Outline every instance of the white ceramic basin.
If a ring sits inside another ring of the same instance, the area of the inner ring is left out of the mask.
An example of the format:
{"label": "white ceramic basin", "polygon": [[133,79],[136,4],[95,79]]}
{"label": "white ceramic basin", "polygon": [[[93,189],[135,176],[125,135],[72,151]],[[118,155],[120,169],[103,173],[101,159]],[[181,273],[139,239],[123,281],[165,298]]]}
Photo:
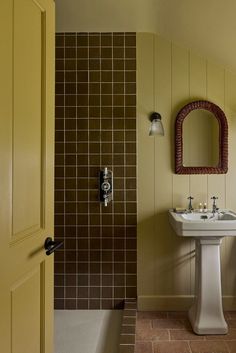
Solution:
{"label": "white ceramic basin", "polygon": [[199,237],[206,237],[217,236],[221,237],[228,236],[236,236],[236,213],[230,210],[224,210],[214,215],[210,212],[203,213],[197,212],[188,213],[180,214],[176,213],[169,209],[169,219],[170,223],[175,231],[179,236]]}
{"label": "white ceramic basin", "polygon": [[200,222],[205,221],[211,221],[215,218],[212,213],[206,213],[192,212],[193,213],[180,214],[180,217],[184,219],[184,220],[191,221],[196,221]]}

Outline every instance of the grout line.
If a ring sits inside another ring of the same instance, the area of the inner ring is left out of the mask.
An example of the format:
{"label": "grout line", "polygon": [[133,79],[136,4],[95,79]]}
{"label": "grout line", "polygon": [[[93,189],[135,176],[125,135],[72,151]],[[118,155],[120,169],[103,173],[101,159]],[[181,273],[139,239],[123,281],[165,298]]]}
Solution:
{"label": "grout line", "polygon": [[151,341],[152,351],[152,353],[154,353],[154,341]]}
{"label": "grout line", "polygon": [[[100,153],[99,159],[100,171],[101,169],[101,165],[102,147],[102,143],[103,143],[101,138],[102,126],[102,112],[101,114],[102,108],[102,103],[101,105],[102,99],[102,80],[101,82],[102,71],[101,67],[102,65],[101,54],[99,60],[99,65],[100,89],[99,93],[100,97],[99,116],[99,155]],[[103,260],[103,254],[101,254],[100,261],[100,309],[102,309],[102,287],[103,283],[102,282],[103,278],[102,274],[103,274],[102,264]],[[103,207],[102,203],[100,203],[100,224],[103,228],[103,222],[102,217],[103,211],[102,207]],[[102,249],[102,229],[100,226],[100,249]],[[100,35],[100,52],[101,50],[101,33]]]}
{"label": "grout line", "polygon": [[[127,236],[126,227],[126,139],[125,128],[124,129],[123,136],[124,142],[123,140],[124,148],[123,154],[124,160],[124,187],[123,191],[124,195],[124,237],[124,264],[125,268],[124,275],[124,297],[126,301],[127,295],[127,275],[126,271],[127,265],[126,250],[127,252],[126,245],[126,240]],[[125,114],[126,116],[125,110],[126,112],[126,77],[124,73],[124,76],[124,123],[124,127],[125,125],[126,119]],[[124,64],[123,69],[125,73],[125,62],[126,58],[125,41],[125,37],[124,39],[124,43],[123,47],[124,51]]]}
{"label": "grout line", "polygon": [[[88,135],[87,133],[88,139],[88,154],[87,158],[88,178],[88,182],[90,179],[90,128],[89,109],[90,89],[90,71],[89,64],[90,58],[89,53],[90,45],[89,40],[90,42],[90,37],[88,34],[88,60],[87,58],[88,66],[87,72],[88,92],[87,90],[88,98],[88,108],[87,106],[88,112],[87,110],[88,116]],[[88,258],[88,299],[87,297],[88,303],[88,307],[90,310],[90,299],[91,279],[91,273],[90,269],[91,269],[90,253],[91,255],[90,246],[90,201],[89,203],[90,197],[90,192],[89,187],[87,192],[88,206],[88,248],[87,252]]]}
{"label": "grout line", "polygon": [[188,346],[189,348],[189,352],[192,353],[191,344],[190,346],[190,341],[187,341]]}
{"label": "grout line", "polygon": [[[115,201],[111,200],[112,214],[112,293],[113,301],[112,305],[114,308],[115,288],[114,289],[115,281],[115,277],[114,272],[115,274],[115,269],[114,262],[115,264],[114,258],[115,260],[114,243],[114,202]],[[112,43],[112,55],[111,59],[112,65],[111,71],[112,69],[112,89],[111,93],[112,99],[112,105],[113,107],[114,99],[114,87],[113,83],[114,77],[113,73],[114,71],[114,55],[113,46],[114,38],[113,33],[111,37]],[[111,154],[112,152],[112,164],[111,169],[113,173],[114,153],[114,119],[113,108],[112,110],[112,118],[111,116],[112,124],[112,142],[111,140],[112,145],[112,149]],[[113,183],[112,187],[113,199],[114,197],[114,173],[113,175]]]}
{"label": "grout line", "polygon": [[[76,190],[77,191],[79,185],[78,184],[78,169],[77,167],[78,163],[77,144],[76,147],[76,170],[75,174],[76,178],[75,184]],[[78,309],[79,288],[78,282],[78,278],[77,274],[75,279],[76,287],[76,309]],[[75,227],[76,227],[75,233],[76,231],[76,261],[78,264],[78,241],[77,220],[77,216],[75,221],[76,223]],[[76,141],[77,139],[78,123],[78,119],[77,112],[78,114],[77,103],[75,108],[76,120],[75,124],[76,132]],[[78,196],[76,191],[75,201],[76,199],[76,213],[77,215],[78,207]],[[76,88],[76,96],[78,92],[77,89],[78,85],[77,78],[77,73],[76,76],[76,82],[75,80]],[[76,73],[77,71],[77,49],[76,51]],[[77,42],[78,40],[76,35],[76,37],[76,45],[77,47]],[[78,269],[76,265],[76,274],[78,271]]]}
{"label": "grout line", "polygon": [[[65,178],[66,173],[65,162],[65,157],[66,159],[65,152],[65,141],[66,136],[65,121],[65,103],[64,101],[63,114],[64,120],[63,127],[64,125],[63,140],[63,149],[64,161],[63,172],[64,178],[63,182],[64,188],[63,196],[64,204],[64,230],[63,234],[64,234],[63,238],[64,244],[64,248],[65,250],[66,245],[65,232],[65,225],[66,227],[65,220],[65,205],[66,197]],[[63,304],[64,310],[66,307],[66,300],[65,302],[66,294],[66,251],[64,250],[64,267],[63,265],[64,271],[64,299],[63,297],[64,305]],[[64,45],[63,49],[64,55],[63,61],[64,83],[63,81],[64,87],[64,93],[65,91],[65,37],[63,34],[64,41]]]}

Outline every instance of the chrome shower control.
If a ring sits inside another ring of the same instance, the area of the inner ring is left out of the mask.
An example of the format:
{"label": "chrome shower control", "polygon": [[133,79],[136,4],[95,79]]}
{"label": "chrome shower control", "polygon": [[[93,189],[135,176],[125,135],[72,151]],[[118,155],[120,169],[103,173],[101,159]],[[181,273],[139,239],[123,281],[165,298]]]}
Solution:
{"label": "chrome shower control", "polygon": [[104,181],[101,186],[101,189],[106,192],[108,192],[110,190],[111,186],[108,181]]}
{"label": "chrome shower control", "polygon": [[100,200],[104,205],[106,207],[108,204],[113,198],[113,172],[106,167],[105,166],[104,170],[100,171],[99,176],[100,184],[99,182]]}

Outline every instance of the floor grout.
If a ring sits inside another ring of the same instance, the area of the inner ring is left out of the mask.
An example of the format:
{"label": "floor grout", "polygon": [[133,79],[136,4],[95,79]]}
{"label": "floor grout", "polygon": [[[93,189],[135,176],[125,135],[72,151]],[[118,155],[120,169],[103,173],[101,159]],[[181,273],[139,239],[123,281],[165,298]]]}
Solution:
{"label": "floor grout", "polygon": [[187,341],[187,343],[189,348],[189,352],[192,353],[193,353],[191,348],[190,341]]}

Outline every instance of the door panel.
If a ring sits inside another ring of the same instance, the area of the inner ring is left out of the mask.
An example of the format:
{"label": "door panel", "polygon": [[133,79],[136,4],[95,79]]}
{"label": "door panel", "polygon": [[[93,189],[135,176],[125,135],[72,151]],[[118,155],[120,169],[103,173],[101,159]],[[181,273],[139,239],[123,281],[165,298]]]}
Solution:
{"label": "door panel", "polygon": [[25,353],[40,353],[40,266],[37,266],[35,270],[27,274],[12,287],[11,292],[11,301],[12,323],[12,351],[18,353],[24,352]]}
{"label": "door panel", "polygon": [[[13,110],[13,192],[13,237],[24,237],[41,228],[41,213],[43,209],[42,201],[44,200],[42,193],[42,157],[44,158],[41,153],[43,149],[42,129],[44,116],[44,111],[42,95],[46,93],[42,91],[42,84],[45,80],[43,66],[45,62],[45,51],[41,52],[45,45],[45,21],[43,21],[44,14],[43,9],[39,7],[39,4],[32,0],[15,0],[14,13],[14,64],[13,76],[14,81]],[[31,207],[27,207],[30,203]]]}
{"label": "door panel", "polygon": [[53,256],[47,257],[44,248],[44,242],[47,236],[53,236],[53,198],[54,126],[54,0],[1,0],[0,5],[0,41],[1,45],[0,68],[0,93],[1,97],[0,112],[0,193],[1,197],[0,212],[0,351],[6,353],[53,353]]}

